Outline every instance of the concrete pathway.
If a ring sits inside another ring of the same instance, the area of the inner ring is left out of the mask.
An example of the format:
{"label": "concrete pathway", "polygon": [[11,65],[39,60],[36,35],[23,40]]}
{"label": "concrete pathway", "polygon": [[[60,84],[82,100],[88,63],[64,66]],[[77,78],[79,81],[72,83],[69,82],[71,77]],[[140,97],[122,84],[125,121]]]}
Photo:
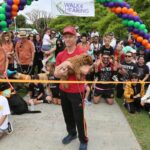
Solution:
{"label": "concrete pathway", "polygon": [[[79,145],[79,141],[75,140],[70,144],[65,146],[61,143],[61,139],[67,134],[65,128],[65,126],[60,106],[58,106],[51,104],[43,104],[36,106],[36,109],[42,110],[42,114],[28,114],[17,116],[13,116],[13,121],[14,131],[12,135],[9,135],[0,140],[0,150],[78,150]],[[103,102],[97,105],[86,106],[85,114],[87,122],[88,128],[88,133],[89,139],[88,150],[142,150],[138,143],[128,123],[117,104],[112,105],[114,106],[109,106]]]}

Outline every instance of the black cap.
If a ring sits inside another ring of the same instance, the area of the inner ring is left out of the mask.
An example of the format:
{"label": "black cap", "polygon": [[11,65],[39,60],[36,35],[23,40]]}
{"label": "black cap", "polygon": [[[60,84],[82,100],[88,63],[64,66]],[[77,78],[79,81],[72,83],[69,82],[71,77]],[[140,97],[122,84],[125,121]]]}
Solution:
{"label": "black cap", "polygon": [[10,86],[8,83],[7,83],[0,83],[0,91],[3,91],[11,87]]}

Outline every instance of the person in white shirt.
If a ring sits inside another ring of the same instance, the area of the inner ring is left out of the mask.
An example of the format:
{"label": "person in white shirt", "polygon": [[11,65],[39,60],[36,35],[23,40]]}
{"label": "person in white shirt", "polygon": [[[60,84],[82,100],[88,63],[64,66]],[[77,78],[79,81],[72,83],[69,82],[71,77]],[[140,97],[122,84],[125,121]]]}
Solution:
{"label": "person in white shirt", "polygon": [[149,74],[150,72],[150,61],[145,64],[147,65],[149,69]]}
{"label": "person in white shirt", "polygon": [[11,89],[3,89],[7,86],[4,87],[4,85],[6,85],[5,83],[1,83],[0,86],[0,92],[1,90],[0,95],[0,137],[2,137],[5,133],[9,133],[12,132],[12,127],[9,121],[8,116],[9,114],[10,116],[10,110],[7,98],[4,96],[6,96],[12,92],[8,91]]}
{"label": "person in white shirt", "polygon": [[42,42],[42,51],[45,51],[43,52],[50,50],[51,48],[51,39],[50,38],[51,30],[49,28],[45,30],[45,34],[44,34]]}
{"label": "person in white shirt", "polygon": [[91,34],[91,38],[95,37],[96,36],[100,37],[99,36],[99,32],[95,31],[97,30],[95,29],[94,28]]}
{"label": "person in white shirt", "polygon": [[0,96],[0,137],[4,135],[6,132],[8,128],[8,116],[10,113],[10,111],[7,99],[3,96]]}

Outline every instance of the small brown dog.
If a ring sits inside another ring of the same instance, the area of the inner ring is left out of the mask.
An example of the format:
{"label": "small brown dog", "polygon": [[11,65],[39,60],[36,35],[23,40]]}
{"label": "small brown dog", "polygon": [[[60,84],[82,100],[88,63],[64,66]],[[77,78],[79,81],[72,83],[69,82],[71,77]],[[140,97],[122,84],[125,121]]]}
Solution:
{"label": "small brown dog", "polygon": [[[82,73],[80,69],[82,66],[87,65],[91,66],[93,63],[92,57],[86,54],[80,54],[82,55],[78,55],[71,58],[67,59],[67,61],[71,62],[72,66],[73,67],[68,67],[68,75],[72,75],[74,74],[76,76],[77,80],[81,80],[81,77]],[[60,79],[63,80],[67,80],[68,78],[68,76],[64,76]],[[67,88],[68,86],[68,84],[63,84],[64,88]]]}
{"label": "small brown dog", "polygon": [[26,80],[31,80],[31,76],[26,74],[19,73],[15,73],[17,74],[13,75],[13,78],[17,79]]}

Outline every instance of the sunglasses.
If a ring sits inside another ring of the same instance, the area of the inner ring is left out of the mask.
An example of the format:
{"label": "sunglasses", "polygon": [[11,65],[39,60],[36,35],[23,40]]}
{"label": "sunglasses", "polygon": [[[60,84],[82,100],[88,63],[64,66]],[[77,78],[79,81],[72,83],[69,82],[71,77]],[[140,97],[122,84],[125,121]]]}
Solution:
{"label": "sunglasses", "polygon": [[127,57],[131,58],[133,56],[128,55],[124,56]]}

